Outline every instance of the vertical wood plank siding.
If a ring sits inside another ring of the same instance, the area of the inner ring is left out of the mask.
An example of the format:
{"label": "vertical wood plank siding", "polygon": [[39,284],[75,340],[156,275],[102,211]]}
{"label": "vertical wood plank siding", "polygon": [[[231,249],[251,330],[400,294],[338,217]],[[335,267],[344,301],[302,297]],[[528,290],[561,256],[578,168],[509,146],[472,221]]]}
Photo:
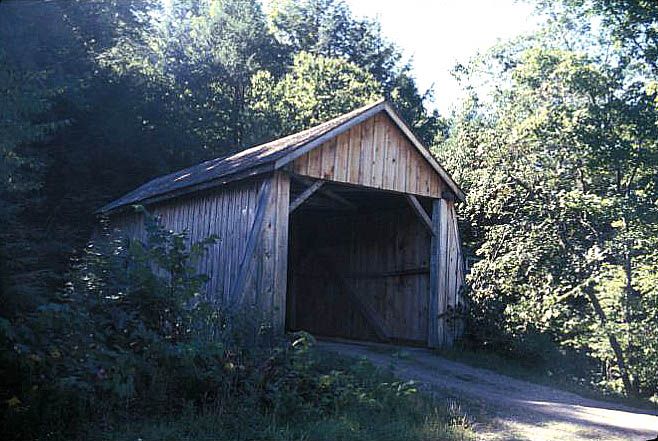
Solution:
{"label": "vertical wood plank siding", "polygon": [[[194,243],[213,235],[217,236],[218,242],[210,247],[207,254],[197,263],[199,272],[207,274],[210,278],[206,286],[206,297],[218,304],[255,307],[263,318],[270,321],[276,330],[283,331],[285,312],[288,230],[289,181],[288,175],[278,172],[271,176],[228,184],[209,191],[167,201],[147,207],[160,221],[165,228],[178,232],[187,231],[190,241]],[[125,212],[111,217],[113,227],[130,237],[144,239],[143,216],[135,213]],[[269,180],[270,191],[264,202],[264,217],[257,235],[253,252],[245,259],[247,242],[258,207],[258,196],[264,180]],[[231,293],[231,288],[242,271],[246,278],[240,291]]]}
{"label": "vertical wood plank siding", "polygon": [[293,171],[298,174],[333,181],[353,184],[435,198],[440,198],[446,186],[432,167],[422,156],[391,119],[384,113],[379,113],[296,159],[293,164]]}
{"label": "vertical wood plank siding", "polygon": [[[433,168],[386,113],[380,112],[297,158],[289,169],[234,182],[154,204],[148,208],[167,228],[177,232],[188,231],[190,242],[197,242],[215,234],[219,240],[198,263],[199,271],[210,276],[206,289],[207,298],[218,304],[248,306],[280,332],[285,328],[306,330],[322,335],[362,339],[390,339],[437,347],[451,344],[464,331],[460,315],[464,301],[461,291],[464,267],[454,202],[441,197],[447,186]],[[383,208],[315,212],[303,203],[290,216],[290,172],[326,181],[384,190],[401,203],[382,204]],[[111,216],[112,224],[130,237],[145,238],[142,215],[124,211]],[[432,212],[429,220],[421,215],[427,207],[418,202],[411,207],[404,194],[420,196],[426,206],[431,198]]]}
{"label": "vertical wood plank siding", "polygon": [[428,346],[433,347],[450,346],[463,331],[463,318],[460,313],[464,306],[464,298],[461,290],[464,280],[464,266],[454,202],[443,199],[433,201],[432,223],[435,233],[432,238],[432,258],[430,280],[429,308],[430,312],[429,319]]}

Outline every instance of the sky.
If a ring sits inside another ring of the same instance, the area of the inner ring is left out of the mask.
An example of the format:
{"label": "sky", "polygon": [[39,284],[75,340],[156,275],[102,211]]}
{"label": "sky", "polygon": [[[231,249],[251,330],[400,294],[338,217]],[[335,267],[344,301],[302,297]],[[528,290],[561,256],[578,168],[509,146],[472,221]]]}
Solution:
{"label": "sky", "polygon": [[480,51],[485,51],[500,40],[506,40],[531,31],[538,27],[538,19],[533,16],[533,6],[528,3],[508,0],[346,0],[355,15],[376,18],[380,21],[384,35],[399,46],[407,57],[411,57],[413,70],[419,86],[423,91],[433,85],[435,94],[434,103],[429,103],[429,107],[438,108],[440,112],[446,114],[459,101],[460,89],[457,83],[450,73],[457,62],[465,63]]}

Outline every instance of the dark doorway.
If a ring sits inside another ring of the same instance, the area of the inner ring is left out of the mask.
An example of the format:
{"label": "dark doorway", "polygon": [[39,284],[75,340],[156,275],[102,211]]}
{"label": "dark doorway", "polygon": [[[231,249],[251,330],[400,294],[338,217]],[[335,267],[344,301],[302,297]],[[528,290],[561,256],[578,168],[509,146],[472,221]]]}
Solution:
{"label": "dark doorway", "polygon": [[[410,207],[404,195],[355,187],[325,184],[323,192],[318,191],[291,214],[289,236],[288,283],[286,325],[289,330],[306,330],[316,335],[375,341],[395,341],[425,345],[427,341],[430,245],[430,235],[423,227]],[[292,191],[293,196],[302,192],[305,188],[301,185]]]}

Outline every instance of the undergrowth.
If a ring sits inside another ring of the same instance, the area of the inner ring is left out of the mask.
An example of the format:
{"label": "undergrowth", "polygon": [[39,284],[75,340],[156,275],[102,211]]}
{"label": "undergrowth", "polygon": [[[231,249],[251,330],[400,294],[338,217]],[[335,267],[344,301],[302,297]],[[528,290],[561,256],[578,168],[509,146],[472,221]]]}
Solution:
{"label": "undergrowth", "polygon": [[449,405],[419,393],[413,383],[401,382],[385,372],[378,370],[365,360],[356,360],[323,352],[313,347],[309,336],[305,334],[303,344],[284,355],[280,355],[265,387],[253,389],[251,393],[236,394],[231,401],[218,406],[212,403],[200,409],[189,405],[181,413],[146,416],[125,415],[111,419],[101,426],[95,424],[88,427],[81,438],[102,441],[166,440],[264,440],[279,441],[306,440],[325,441],[348,440],[469,440],[472,435],[462,414]]}
{"label": "undergrowth", "polygon": [[72,271],[68,287],[31,313],[0,318],[0,439],[7,440],[209,440],[416,440],[463,439],[469,435],[461,416],[450,407],[419,394],[413,383],[402,382],[362,360],[347,359],[316,350],[312,335],[300,333],[284,337],[273,334],[267,319],[254,310],[224,308],[202,294],[206,276],[197,274],[195,262],[216,238],[189,246],[186,234],[166,231],[146,212],[146,237],[140,240],[117,237],[110,231],[98,237]]}

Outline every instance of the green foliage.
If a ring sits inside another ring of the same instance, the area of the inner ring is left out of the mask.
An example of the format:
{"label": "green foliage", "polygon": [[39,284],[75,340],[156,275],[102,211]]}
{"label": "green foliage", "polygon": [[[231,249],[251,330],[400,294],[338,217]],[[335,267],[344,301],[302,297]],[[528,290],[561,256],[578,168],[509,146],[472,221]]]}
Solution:
{"label": "green foliage", "polygon": [[[199,297],[206,277],[195,274],[193,264],[213,239],[188,247],[185,234],[175,234],[163,230],[154,219],[147,216],[145,242],[112,237],[109,232],[89,245],[65,290],[53,302],[40,306],[37,311],[11,323],[4,322],[2,357],[8,363],[5,369],[11,375],[2,394],[16,405],[4,409],[4,425],[9,433],[36,434],[57,423],[64,431],[82,415],[118,407],[131,406],[148,395],[152,404],[165,403],[171,393],[185,400],[200,400],[207,387],[220,393],[219,383],[224,384],[223,370],[215,367],[224,365],[227,358],[220,343],[199,337],[215,324],[216,316]],[[24,424],[37,416],[42,414],[39,425]],[[90,409],[98,399],[101,404]]]}
{"label": "green foliage", "polygon": [[296,55],[291,71],[278,80],[274,79],[268,71],[261,71],[252,78],[252,91],[251,106],[254,111],[260,113],[264,121],[272,120],[275,125],[270,131],[280,135],[289,134],[320,123],[376,100],[380,87],[372,75],[353,64],[340,59],[327,58],[303,52]]}
{"label": "green foliage", "polygon": [[[189,245],[186,234],[166,231],[146,212],[144,240],[126,239],[106,231],[90,244],[71,276],[71,281],[57,299],[17,321],[0,320],[0,353],[2,384],[0,423],[2,439],[41,439],[44,435],[54,439],[121,439],[171,431],[185,437],[191,423],[202,424],[197,433],[243,439],[330,439],[329,434],[375,439],[387,430],[413,440],[428,435],[438,438],[461,430],[451,425],[448,413],[431,401],[417,396],[415,384],[400,382],[377,371],[364,360],[356,362],[317,352],[312,336],[301,332],[286,340],[273,340],[267,333],[268,326],[246,326],[244,316],[251,312],[229,311],[204,299],[201,292],[207,277],[195,273],[195,262],[215,239]],[[434,410],[431,430],[425,427],[425,411]],[[118,426],[127,426],[123,431],[113,430]],[[243,421],[253,422],[247,430]],[[259,335],[249,335],[256,328]]]}
{"label": "green foliage", "polygon": [[378,93],[393,101],[423,141],[429,145],[438,137],[442,140],[446,130],[445,122],[436,111],[428,112],[424,105],[433,98],[431,90],[423,92],[419,91],[411,74],[409,64],[401,63],[402,57],[400,49],[394,44],[383,37],[380,24],[376,21],[353,16],[346,3],[340,0],[281,0],[271,2],[268,17],[272,33],[277,40],[293,54],[305,52],[318,56],[334,59],[342,59],[371,74],[379,84],[381,89]]}
{"label": "green foliage", "polygon": [[433,440],[472,439],[463,414],[459,411],[417,394],[413,384],[401,383],[388,374],[376,369],[365,360],[348,359],[316,349],[309,335],[298,334],[288,344],[275,350],[272,356],[262,361],[262,374],[255,377],[252,389],[233,396],[233,400],[221,409],[211,406],[200,411],[188,409],[177,415],[123,419],[113,422],[111,430],[83,432],[85,439],[100,440],[168,439],[192,440],[197,439],[273,440],[287,441],[308,439],[317,441],[343,439],[360,440]]}
{"label": "green foliage", "polygon": [[568,11],[574,13],[579,17],[585,19],[592,15],[600,18],[606,28],[611,31],[612,37],[625,57],[633,57],[635,62],[646,63],[646,67],[658,74],[658,3],[648,0],[595,0],[591,1],[575,0],[563,0],[562,2]]}
{"label": "green foliage", "polygon": [[[658,224],[656,172],[658,165],[658,110],[647,86],[652,78],[642,76],[635,63],[610,55],[600,57],[596,47],[583,54],[570,39],[580,39],[582,28],[560,27],[569,21],[557,21],[549,24],[561,31],[562,41],[541,33],[531,40],[501,46],[461,71],[473,94],[462,113],[456,118],[450,139],[437,150],[449,168],[458,170],[458,179],[466,188],[469,199],[462,212],[467,240],[478,260],[469,275],[473,333],[480,343],[542,362],[543,353],[558,345],[564,350],[588,355],[593,363],[583,363],[583,376],[610,389],[649,396],[658,392],[656,381],[645,373],[656,365],[652,357],[656,349],[655,303],[656,265],[650,262]],[[487,82],[492,93],[485,97],[475,94],[480,82]]]}
{"label": "green foliage", "polygon": [[31,73],[15,69],[8,62],[5,52],[0,47],[0,88],[2,95],[0,102],[0,226],[0,297],[3,301],[0,311],[6,314],[21,307],[22,299],[15,299],[8,294],[14,285],[20,284],[33,296],[38,297],[40,286],[44,281],[25,277],[36,257],[25,251],[35,240],[35,235],[21,227],[21,217],[29,207],[28,199],[33,198],[43,183],[43,173],[48,159],[40,150],[42,142],[65,124],[65,121],[53,121],[48,113],[52,107],[52,102],[55,92],[42,85],[46,78],[46,72]]}

